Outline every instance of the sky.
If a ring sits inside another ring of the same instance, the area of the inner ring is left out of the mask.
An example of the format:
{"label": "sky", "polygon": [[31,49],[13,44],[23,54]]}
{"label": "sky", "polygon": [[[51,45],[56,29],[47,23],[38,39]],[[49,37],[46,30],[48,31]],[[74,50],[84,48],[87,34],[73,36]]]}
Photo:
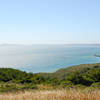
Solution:
{"label": "sky", "polygon": [[100,0],[0,0],[0,44],[80,44],[82,43],[87,44],[85,43],[92,44],[99,44],[100,42]]}

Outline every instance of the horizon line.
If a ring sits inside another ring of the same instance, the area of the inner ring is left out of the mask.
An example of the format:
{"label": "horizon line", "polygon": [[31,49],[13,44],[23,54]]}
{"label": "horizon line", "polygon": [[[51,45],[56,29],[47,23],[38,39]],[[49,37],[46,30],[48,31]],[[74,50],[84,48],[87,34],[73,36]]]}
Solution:
{"label": "horizon line", "polygon": [[0,45],[100,45],[100,43],[1,43]]}

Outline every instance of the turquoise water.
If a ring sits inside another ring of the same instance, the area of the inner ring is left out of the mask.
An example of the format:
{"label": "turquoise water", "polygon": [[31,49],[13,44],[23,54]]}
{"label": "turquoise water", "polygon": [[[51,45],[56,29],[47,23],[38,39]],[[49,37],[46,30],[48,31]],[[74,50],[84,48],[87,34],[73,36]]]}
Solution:
{"label": "turquoise water", "polygon": [[100,54],[100,46],[98,45],[1,45],[0,48],[0,67],[7,67],[16,68],[24,71],[31,72],[53,72],[60,68],[68,67],[73,65],[86,64],[96,63],[100,63],[100,57],[96,57],[93,55],[98,54]]}

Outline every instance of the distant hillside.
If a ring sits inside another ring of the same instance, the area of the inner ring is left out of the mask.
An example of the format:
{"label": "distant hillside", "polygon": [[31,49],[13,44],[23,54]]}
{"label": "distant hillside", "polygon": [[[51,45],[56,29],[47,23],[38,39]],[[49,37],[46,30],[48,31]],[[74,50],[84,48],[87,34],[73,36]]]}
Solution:
{"label": "distant hillside", "polygon": [[98,64],[83,64],[75,66],[68,67],[66,68],[62,68],[53,73],[37,73],[40,75],[47,78],[53,77],[54,78],[58,78],[60,80],[64,79],[66,76],[70,75],[71,72],[76,71],[80,71],[88,69],[88,70],[92,68],[99,67],[100,67],[100,63],[96,63]]}
{"label": "distant hillside", "polygon": [[7,82],[11,81],[15,82],[16,80],[16,82],[21,80],[24,79],[25,76],[27,78],[30,74],[16,69],[8,68],[0,68],[0,82]]}
{"label": "distant hillside", "polygon": [[9,81],[14,81],[15,82],[16,81],[21,82],[22,80],[28,82],[30,79],[30,82],[36,78],[37,77],[46,79],[57,78],[59,80],[63,80],[68,76],[70,76],[70,74],[76,71],[78,71],[82,72],[87,71],[94,68],[99,68],[100,67],[100,63],[96,63],[98,64],[83,64],[75,66],[64,68],[62,68],[53,73],[37,73],[35,74],[31,73],[27,73],[16,69],[8,68],[0,68],[0,81],[8,82]]}

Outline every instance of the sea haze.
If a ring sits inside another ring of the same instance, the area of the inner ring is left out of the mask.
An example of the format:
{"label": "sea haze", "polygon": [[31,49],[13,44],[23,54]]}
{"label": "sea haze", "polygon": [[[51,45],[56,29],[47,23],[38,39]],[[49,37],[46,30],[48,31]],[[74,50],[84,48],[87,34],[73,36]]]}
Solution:
{"label": "sea haze", "polygon": [[96,57],[93,55],[98,54],[100,54],[100,46],[98,45],[44,45],[40,44],[42,45],[0,45],[0,67],[7,67],[16,68],[24,71],[36,73],[37,72],[53,72],[60,68],[68,67],[73,65],[84,64],[99,63],[100,61],[100,57]]}

